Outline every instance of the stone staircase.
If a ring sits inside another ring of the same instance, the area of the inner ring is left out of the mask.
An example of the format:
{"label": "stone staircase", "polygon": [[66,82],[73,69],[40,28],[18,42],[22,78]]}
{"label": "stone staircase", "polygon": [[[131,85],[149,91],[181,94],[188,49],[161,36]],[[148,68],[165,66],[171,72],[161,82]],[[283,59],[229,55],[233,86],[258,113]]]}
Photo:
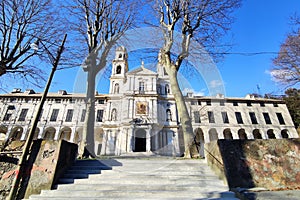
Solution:
{"label": "stone staircase", "polygon": [[193,199],[213,199],[236,200],[234,193],[228,191],[228,187],[211,171],[204,160],[177,159],[173,158],[163,158],[159,157],[153,158],[145,158],[122,158],[102,160],[101,161],[95,160],[77,161],[74,166],[70,169],[60,181],[56,190],[43,190],[40,195],[31,195],[29,199],[38,199],[42,200],[47,199],[51,200],[76,199],[85,199],[89,200],[104,199],[128,199],[132,200],[137,199],[168,199],[172,200]]}

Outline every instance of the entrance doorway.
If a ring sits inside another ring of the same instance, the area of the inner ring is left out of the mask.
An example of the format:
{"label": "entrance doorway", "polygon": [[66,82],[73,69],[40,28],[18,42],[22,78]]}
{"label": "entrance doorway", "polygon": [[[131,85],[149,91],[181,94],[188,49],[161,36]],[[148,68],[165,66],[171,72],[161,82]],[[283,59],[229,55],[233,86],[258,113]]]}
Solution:
{"label": "entrance doorway", "polygon": [[144,129],[140,129],[136,131],[135,136],[135,145],[134,152],[146,152],[146,131]]}

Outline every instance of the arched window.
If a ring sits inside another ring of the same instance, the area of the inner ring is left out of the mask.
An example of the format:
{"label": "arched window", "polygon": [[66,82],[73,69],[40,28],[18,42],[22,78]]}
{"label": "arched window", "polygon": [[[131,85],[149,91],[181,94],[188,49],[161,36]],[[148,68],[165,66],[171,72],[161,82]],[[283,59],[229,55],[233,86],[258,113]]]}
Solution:
{"label": "arched window", "polygon": [[170,94],[170,88],[168,84],[166,84],[165,87],[165,94]]}
{"label": "arched window", "polygon": [[158,84],[157,87],[157,93],[160,94],[161,94],[161,85]]}
{"label": "arched window", "polygon": [[117,82],[114,87],[114,93],[117,94],[119,93],[119,84]]}
{"label": "arched window", "polygon": [[172,121],[172,114],[170,109],[167,109],[166,112],[166,117],[167,115],[166,121]]}
{"label": "arched window", "polygon": [[116,121],[117,119],[117,111],[114,107],[114,109],[112,109],[111,116],[111,121]]}
{"label": "arched window", "polygon": [[122,58],[122,54],[120,52],[119,57],[120,58]]}
{"label": "arched window", "polygon": [[121,66],[119,64],[116,69],[116,74],[121,74]]}

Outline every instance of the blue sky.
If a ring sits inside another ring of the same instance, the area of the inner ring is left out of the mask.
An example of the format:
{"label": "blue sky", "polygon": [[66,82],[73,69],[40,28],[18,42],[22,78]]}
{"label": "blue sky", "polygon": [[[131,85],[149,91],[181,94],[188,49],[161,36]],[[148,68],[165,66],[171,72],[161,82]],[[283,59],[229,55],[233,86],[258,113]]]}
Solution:
{"label": "blue sky", "polygon": [[[286,35],[292,28],[289,24],[289,17],[296,12],[300,13],[299,11],[300,5],[300,0],[244,0],[242,6],[234,14],[236,19],[232,26],[231,32],[233,35],[233,46],[230,52],[237,53],[273,52],[278,52],[280,45],[284,40]],[[225,87],[225,95],[232,97],[243,97],[249,93],[257,93],[266,94],[264,93],[282,94],[286,88],[277,84],[271,80],[271,76],[267,73],[270,69],[272,65],[272,60],[277,54],[265,54],[250,56],[236,54],[232,54],[226,56],[222,62],[216,64]],[[65,89],[69,92],[73,92],[74,85],[77,78],[78,68],[61,70],[56,72],[50,91],[55,92],[61,89]],[[201,88],[197,91],[207,94],[207,89],[200,82]],[[260,91],[256,88],[259,84]],[[98,87],[99,90],[104,89]]]}
{"label": "blue sky", "polygon": [[[300,4],[300,0],[247,0],[243,2],[243,6],[235,12],[236,20],[231,30],[234,35],[234,42],[235,44],[230,52],[243,52],[247,53],[262,52],[278,52],[280,45],[284,40],[288,32],[292,28],[289,23],[289,17],[296,12],[299,13]],[[251,56],[233,55],[226,56],[225,62],[217,64],[222,75],[226,90],[226,96],[245,96],[245,94],[254,92],[258,93],[257,85],[259,85],[261,95],[262,94],[269,93],[278,94],[282,94],[285,89],[283,86],[272,81],[270,76],[267,72],[272,66],[272,59],[277,55],[271,54],[267,54]]]}

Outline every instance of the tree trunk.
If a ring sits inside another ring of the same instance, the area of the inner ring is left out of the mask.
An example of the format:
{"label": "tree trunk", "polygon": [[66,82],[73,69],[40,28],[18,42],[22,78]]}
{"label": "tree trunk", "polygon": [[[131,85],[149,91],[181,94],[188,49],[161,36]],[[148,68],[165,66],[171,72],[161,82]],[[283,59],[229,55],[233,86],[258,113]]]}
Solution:
{"label": "tree trunk", "polygon": [[94,142],[94,133],[95,113],[95,89],[96,71],[93,63],[97,61],[94,60],[89,69],[87,73],[87,86],[86,107],[86,112],[83,130],[82,139],[80,146],[79,153],[79,157],[86,157],[90,156],[95,157]]}
{"label": "tree trunk", "polygon": [[167,72],[169,76],[172,93],[174,96],[176,103],[177,108],[178,110],[179,120],[181,123],[184,141],[185,150],[184,155],[185,158],[198,157],[199,155],[197,151],[196,146],[194,140],[194,135],[190,116],[189,115],[181,90],[180,90],[177,78],[177,71],[175,67],[173,66],[169,67],[165,66]]}

